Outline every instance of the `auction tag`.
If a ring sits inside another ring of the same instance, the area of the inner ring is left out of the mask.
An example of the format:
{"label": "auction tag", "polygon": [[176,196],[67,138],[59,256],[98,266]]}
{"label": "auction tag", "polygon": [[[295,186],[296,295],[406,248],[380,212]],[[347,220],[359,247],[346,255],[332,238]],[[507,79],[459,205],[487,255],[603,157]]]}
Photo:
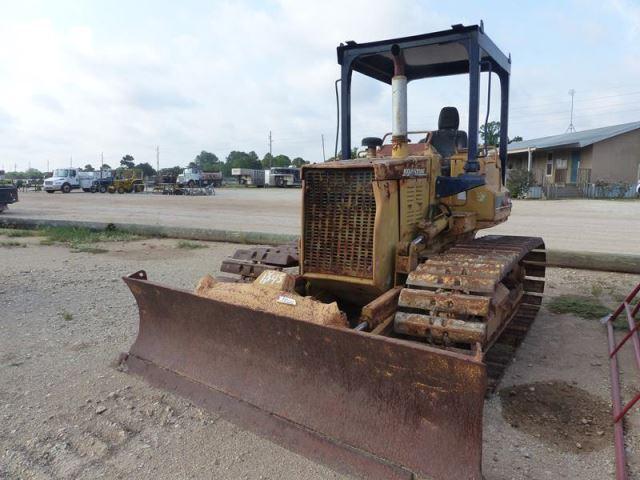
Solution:
{"label": "auction tag", "polygon": [[278,303],[281,303],[294,306],[298,304],[297,303],[295,299],[282,295],[280,295],[277,300]]}

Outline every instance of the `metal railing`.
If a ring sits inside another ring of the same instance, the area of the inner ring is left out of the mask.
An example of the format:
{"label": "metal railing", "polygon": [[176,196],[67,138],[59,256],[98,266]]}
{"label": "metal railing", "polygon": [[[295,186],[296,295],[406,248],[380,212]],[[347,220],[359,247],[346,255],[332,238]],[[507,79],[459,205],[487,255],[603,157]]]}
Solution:
{"label": "metal railing", "polygon": [[[628,480],[624,439],[623,418],[632,407],[640,401],[640,391],[630,401],[624,404],[621,397],[620,376],[617,354],[627,341],[631,339],[635,356],[635,361],[640,378],[640,322],[636,323],[636,317],[640,308],[640,301],[632,309],[631,305],[640,290],[640,284],[638,284],[611,315],[604,318],[603,322],[607,327],[611,383],[612,413],[613,413],[614,433],[616,476],[617,480]],[[623,311],[627,317],[628,331],[620,342],[616,344],[613,323]]]}
{"label": "metal railing", "polygon": [[577,179],[576,183],[579,187],[587,185],[591,182],[591,169],[589,168],[578,168],[577,175]]}

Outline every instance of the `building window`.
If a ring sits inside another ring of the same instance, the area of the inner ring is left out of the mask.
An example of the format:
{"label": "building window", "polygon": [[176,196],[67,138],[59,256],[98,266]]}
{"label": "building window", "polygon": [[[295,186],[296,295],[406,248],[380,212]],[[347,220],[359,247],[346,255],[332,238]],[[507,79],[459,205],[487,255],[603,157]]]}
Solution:
{"label": "building window", "polygon": [[546,170],[546,175],[552,175],[553,169],[553,155],[552,153],[548,153],[547,157]]}
{"label": "building window", "polygon": [[562,170],[563,169],[567,169],[568,165],[567,159],[556,159],[556,169]]}

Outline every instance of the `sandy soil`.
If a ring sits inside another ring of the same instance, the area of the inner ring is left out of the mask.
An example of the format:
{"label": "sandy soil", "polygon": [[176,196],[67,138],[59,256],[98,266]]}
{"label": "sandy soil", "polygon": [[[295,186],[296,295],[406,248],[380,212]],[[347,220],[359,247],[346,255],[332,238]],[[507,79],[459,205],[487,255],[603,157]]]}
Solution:
{"label": "sandy soil", "polygon": [[[215,274],[222,258],[236,249],[235,245],[210,243],[200,250],[178,249],[176,240],[152,240],[100,245],[110,251],[102,254],[74,253],[62,246],[39,246],[37,238],[0,239],[0,243],[11,239],[28,246],[0,249],[0,478],[18,479],[107,478],[173,479],[178,478],[256,479],[332,479],[347,478],[195,407],[184,400],[150,387],[139,379],[117,370],[113,360],[133,342],[137,328],[136,304],[120,277],[144,267],[153,280],[190,290],[205,273]],[[577,478],[591,480],[613,478],[613,451],[610,430],[598,437],[599,426],[587,429],[581,419],[603,418],[601,410],[609,401],[605,330],[595,321],[582,320],[571,315],[553,315],[544,307],[501,385],[505,390],[520,385],[524,405],[531,386],[556,382],[557,388],[550,389],[560,412],[576,407],[577,415],[561,422],[562,430],[570,432],[570,441],[586,447],[567,448],[566,441],[557,442],[559,423],[547,418],[535,429],[528,428],[545,410],[522,411],[522,419],[513,409],[503,410],[501,395],[494,395],[485,403],[484,472],[487,480]],[[591,294],[594,285],[625,291],[639,276],[550,269],[548,295],[566,293]],[[634,472],[640,479],[640,416],[637,411],[629,422],[628,448]],[[624,355],[623,370],[631,374],[630,355]],[[627,399],[637,385],[625,388]],[[546,401],[542,387],[538,397]],[[595,441],[588,437],[595,430]]]}
{"label": "sandy soil", "polygon": [[[167,196],[148,194],[124,195],[73,193],[66,195],[59,193],[28,192],[20,194],[20,201],[3,214],[8,217],[137,223],[144,224],[207,228],[291,234],[300,234],[300,189],[258,189],[252,188],[236,189],[216,189],[216,196],[206,197]],[[557,201],[515,201],[511,217],[508,222],[486,232],[518,235],[543,236],[548,248],[586,251],[640,254],[640,201],[561,200]]]}

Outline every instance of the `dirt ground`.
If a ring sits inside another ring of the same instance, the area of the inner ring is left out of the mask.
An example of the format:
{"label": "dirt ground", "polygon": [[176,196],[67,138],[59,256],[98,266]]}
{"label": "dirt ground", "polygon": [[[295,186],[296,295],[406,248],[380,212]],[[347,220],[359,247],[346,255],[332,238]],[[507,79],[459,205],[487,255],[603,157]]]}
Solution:
{"label": "dirt ground", "polygon": [[[131,345],[137,330],[137,307],[121,277],[143,268],[154,281],[190,289],[207,273],[215,274],[223,257],[235,250],[237,245],[208,243],[202,249],[181,249],[175,240],[150,240],[101,244],[106,254],[74,253],[64,246],[40,246],[38,238],[0,238],[0,242],[15,241],[26,246],[0,247],[0,478],[17,479],[107,478],[174,479],[199,478],[234,479],[328,479],[347,478],[191,405],[188,401],[147,386],[142,380],[115,369],[114,359]],[[502,383],[502,391],[487,400],[484,413],[484,473],[487,480],[579,478],[589,480],[613,478],[613,441],[608,420],[609,388],[605,330],[594,320],[585,320],[569,315],[553,315],[544,306]],[[586,295],[605,289],[625,292],[640,276],[549,269],[547,294],[551,297],[566,293]],[[640,412],[636,411],[628,423],[628,450],[635,478],[640,480]],[[629,384],[632,367],[629,351],[623,357],[626,399],[640,386]]]}
{"label": "dirt ground", "polygon": [[[74,192],[70,194],[35,192],[20,193],[20,201],[2,215],[8,217],[135,223],[142,224],[295,234],[300,233],[300,189],[221,188],[216,190],[216,196],[202,197],[168,196],[148,194],[123,195]],[[580,200],[532,201],[516,200],[509,221],[489,231],[493,233],[516,235],[543,236],[548,248],[585,251],[640,254],[640,201]]]}

